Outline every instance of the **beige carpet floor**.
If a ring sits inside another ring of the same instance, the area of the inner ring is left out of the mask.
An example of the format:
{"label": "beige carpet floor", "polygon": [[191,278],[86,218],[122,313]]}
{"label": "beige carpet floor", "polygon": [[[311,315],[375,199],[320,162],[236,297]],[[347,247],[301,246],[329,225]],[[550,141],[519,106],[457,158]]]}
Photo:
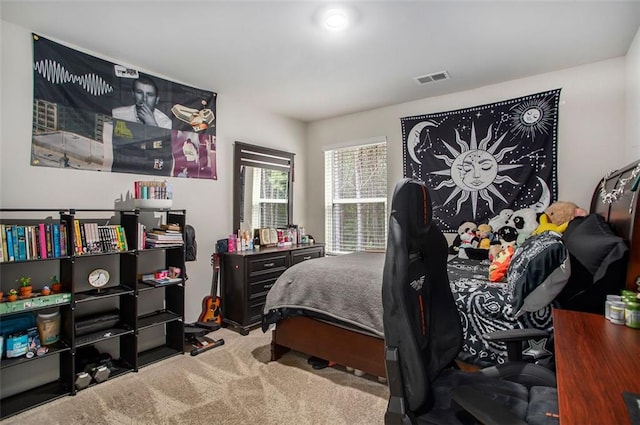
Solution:
{"label": "beige carpet floor", "polygon": [[372,377],[357,377],[340,367],[313,370],[307,363],[307,357],[291,351],[276,362],[270,362],[270,333],[255,330],[245,337],[227,329],[222,329],[211,334],[212,338],[224,338],[225,345],[193,357],[188,354],[171,358],[144,368],[138,372],[126,374],[79,392],[4,420],[1,425],[47,424],[76,425],[145,424],[270,425],[314,425],[318,424],[345,425],[361,424],[365,425],[382,424],[388,398],[388,387]]}

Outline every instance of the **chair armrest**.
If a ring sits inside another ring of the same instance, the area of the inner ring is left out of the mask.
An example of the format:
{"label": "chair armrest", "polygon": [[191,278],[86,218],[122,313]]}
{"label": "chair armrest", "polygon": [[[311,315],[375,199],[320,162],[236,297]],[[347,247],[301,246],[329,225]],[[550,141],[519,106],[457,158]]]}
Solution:
{"label": "chair armrest", "polygon": [[534,328],[526,328],[524,329],[515,329],[500,331],[496,331],[484,334],[483,333],[483,338],[488,341],[497,342],[503,342],[506,344],[508,361],[522,361],[522,341],[534,338],[539,338],[549,336],[549,332]]}
{"label": "chair armrest", "polygon": [[452,389],[452,399],[464,409],[472,415],[483,424],[488,425],[528,425],[523,420],[516,416],[506,409],[501,404],[494,401],[487,397],[482,393],[469,387],[462,386]]}
{"label": "chair armrest", "polygon": [[483,333],[483,338],[486,340],[498,342],[523,341],[533,338],[538,338],[546,336],[549,336],[549,332],[547,331],[534,328],[526,328],[524,329],[513,329],[501,331],[496,331],[484,334]]}

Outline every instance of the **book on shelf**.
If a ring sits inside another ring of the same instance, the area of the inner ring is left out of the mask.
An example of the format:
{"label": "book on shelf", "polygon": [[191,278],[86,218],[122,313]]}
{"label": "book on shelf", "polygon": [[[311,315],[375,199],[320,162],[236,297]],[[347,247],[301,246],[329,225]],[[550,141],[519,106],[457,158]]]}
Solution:
{"label": "book on shelf", "polygon": [[17,261],[19,258],[19,244],[18,239],[19,241],[18,234],[18,226],[16,225],[12,225],[12,235],[14,256],[14,260]]}
{"label": "book on shelf", "polygon": [[146,227],[143,223],[138,223],[137,228],[137,238],[136,242],[137,244],[136,249],[143,249],[145,248],[146,236]]}
{"label": "book on shelf", "polygon": [[52,224],[46,222],[45,226],[45,230],[46,248],[47,257],[52,258],[53,256],[52,234]]}
{"label": "book on shelf", "polygon": [[161,230],[176,232],[182,232],[181,227],[179,224],[175,223],[166,223],[168,224],[163,224],[160,226]]}
{"label": "book on shelf", "polygon": [[16,261],[23,261],[27,259],[26,254],[26,246],[25,227],[20,225],[15,226],[17,238],[17,248]]}
{"label": "book on shelf", "polygon": [[2,236],[2,248],[4,259],[4,261],[9,261],[8,249],[7,242],[6,225],[2,224],[1,230]]}
{"label": "book on shelf", "polygon": [[60,257],[60,228],[58,223],[54,223],[50,226],[52,226],[52,245],[53,257],[55,258]]}
{"label": "book on shelf", "polygon": [[165,277],[167,278],[151,279],[146,279],[142,280],[142,282],[148,284],[156,286],[161,285],[165,285],[169,284],[178,283],[182,281],[182,279],[180,278],[173,278]]}
{"label": "book on shelf", "polygon": [[38,226],[38,238],[39,254],[40,258],[44,259],[48,258],[47,256],[46,249],[45,224],[43,223],[39,223]]}
{"label": "book on shelf", "polygon": [[6,261],[6,242],[5,229],[4,224],[0,224],[0,262],[2,262]]}
{"label": "book on shelf", "polygon": [[12,225],[7,224],[5,229],[6,233],[7,248],[8,254],[7,259],[8,257],[8,261],[15,261],[14,245],[13,236],[13,230]]}
{"label": "book on shelf", "polygon": [[145,243],[145,247],[148,248],[155,248],[164,247],[179,246],[183,245],[183,241],[159,241],[151,239],[147,239]]}
{"label": "book on shelf", "polygon": [[182,241],[183,239],[182,234],[161,234],[151,231],[153,232],[148,232],[147,237],[149,239],[163,240]]}
{"label": "book on shelf", "polygon": [[80,220],[78,219],[74,219],[74,251],[76,255],[80,255],[83,253],[83,249],[81,237]]}
{"label": "book on shelf", "polygon": [[67,236],[68,236],[67,232],[67,228],[65,223],[61,223],[59,224],[60,228],[60,255],[63,256],[67,256],[67,240],[68,242]]}

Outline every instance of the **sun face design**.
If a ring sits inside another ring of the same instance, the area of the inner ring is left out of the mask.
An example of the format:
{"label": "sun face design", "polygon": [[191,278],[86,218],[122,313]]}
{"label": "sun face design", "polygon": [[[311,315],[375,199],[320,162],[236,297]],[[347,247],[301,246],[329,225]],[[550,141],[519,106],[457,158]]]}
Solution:
{"label": "sun face design", "polygon": [[498,151],[507,133],[502,134],[495,142],[492,136],[492,124],[488,128],[486,136],[478,144],[476,135],[475,124],[472,123],[470,140],[468,143],[462,139],[457,129],[455,131],[457,143],[460,149],[456,149],[450,144],[444,141],[442,142],[451,155],[433,155],[437,158],[442,160],[448,168],[428,173],[435,175],[449,176],[451,178],[441,182],[434,190],[438,190],[443,187],[450,187],[454,188],[444,204],[447,204],[457,198],[456,215],[460,212],[463,203],[471,199],[473,217],[475,218],[477,210],[478,197],[486,201],[490,210],[494,213],[494,197],[508,203],[495,184],[508,183],[515,185],[520,184],[507,175],[500,175],[501,172],[523,166],[519,164],[500,164],[506,154],[514,150],[515,146],[505,147]]}
{"label": "sun face design", "polygon": [[548,100],[544,98],[530,99],[520,103],[513,108],[509,118],[513,126],[514,133],[521,137],[534,138],[536,131],[547,134],[552,123],[552,116],[551,112],[552,106]]}

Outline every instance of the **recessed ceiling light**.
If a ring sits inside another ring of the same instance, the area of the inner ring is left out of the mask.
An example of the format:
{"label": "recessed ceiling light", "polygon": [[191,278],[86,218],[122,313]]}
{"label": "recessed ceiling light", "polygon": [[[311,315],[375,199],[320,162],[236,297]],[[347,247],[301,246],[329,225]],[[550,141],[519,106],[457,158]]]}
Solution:
{"label": "recessed ceiling light", "polygon": [[325,13],[324,20],[324,24],[327,29],[335,31],[341,30],[346,28],[349,24],[349,17],[346,11],[339,9],[330,9]]}

